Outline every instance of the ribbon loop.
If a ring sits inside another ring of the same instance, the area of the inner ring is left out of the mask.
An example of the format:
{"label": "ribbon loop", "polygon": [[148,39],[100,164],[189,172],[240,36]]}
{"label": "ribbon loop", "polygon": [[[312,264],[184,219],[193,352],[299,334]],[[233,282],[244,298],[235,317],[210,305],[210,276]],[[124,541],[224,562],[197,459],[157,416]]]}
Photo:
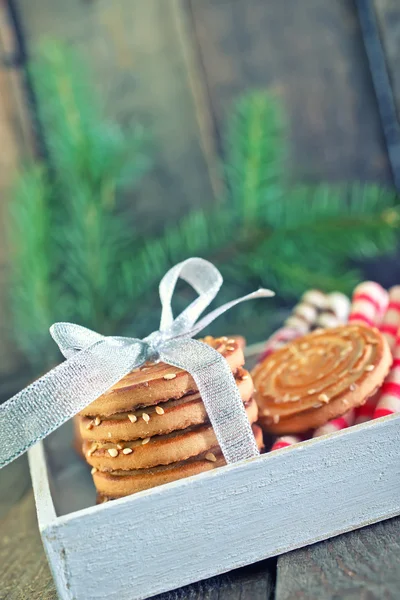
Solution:
{"label": "ribbon loop", "polygon": [[[162,306],[162,311],[160,327],[161,331],[168,330],[170,336],[189,331],[194,324],[205,309],[212,301],[218,293],[223,281],[221,274],[216,267],[204,259],[198,258],[192,258],[178,264],[167,272],[161,281],[159,288],[159,292]],[[174,320],[171,305],[172,298],[177,282],[179,278],[184,280],[200,295]]]}
{"label": "ribbon loop", "polygon": [[[161,360],[189,372],[197,385],[226,461],[232,462],[256,456],[258,451],[235,380],[225,359],[211,347],[191,338],[202,330],[220,315],[238,303],[254,298],[273,296],[270,290],[260,290],[219,307],[198,321],[199,317],[216,296],[222,283],[222,276],[212,264],[200,258],[192,258],[176,265],[164,276],[160,284],[160,295],[162,306],[160,330],[152,333],[143,340],[125,337],[105,337],[91,330],[72,323],[55,323],[49,331],[67,360],[0,406],[0,468],[19,456],[35,443],[45,437],[107,391],[133,369],[149,361]],[[178,278],[184,279],[198,293],[198,297],[174,320],[170,304]]]}

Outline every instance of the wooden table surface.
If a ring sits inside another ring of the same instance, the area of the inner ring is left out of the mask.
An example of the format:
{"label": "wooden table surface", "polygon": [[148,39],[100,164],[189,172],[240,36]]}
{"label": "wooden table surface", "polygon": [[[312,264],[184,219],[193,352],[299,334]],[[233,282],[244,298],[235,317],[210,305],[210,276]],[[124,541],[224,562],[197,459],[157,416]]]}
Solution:
{"label": "wooden table surface", "polygon": [[[400,594],[400,518],[396,518],[289,553],[277,559],[270,559],[157,597],[158,600],[288,600],[390,599],[397,600]],[[26,456],[0,471],[0,600],[53,600],[57,598],[38,530],[33,494],[31,488]]]}

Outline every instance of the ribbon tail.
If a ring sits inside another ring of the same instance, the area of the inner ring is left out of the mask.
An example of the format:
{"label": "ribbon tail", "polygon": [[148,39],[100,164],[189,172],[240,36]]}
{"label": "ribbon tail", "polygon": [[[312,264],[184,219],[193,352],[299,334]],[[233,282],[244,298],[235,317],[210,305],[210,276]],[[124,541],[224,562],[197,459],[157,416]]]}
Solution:
{"label": "ribbon tail", "polygon": [[191,338],[182,338],[165,344],[160,353],[161,360],[187,371],[191,374],[197,386],[227,464],[258,456],[259,452],[236,382],[224,357],[214,349],[207,345]]}
{"label": "ribbon tail", "polygon": [[266,289],[261,288],[261,289],[226,303],[212,311],[205,316],[201,319],[194,325],[190,331],[189,335],[193,337],[208,326],[212,322],[217,318],[238,304],[250,300],[265,297],[272,297],[276,294],[273,291]]}
{"label": "ribbon tail", "polygon": [[127,346],[104,339],[74,355],[20,392],[0,406],[0,469],[22,454],[30,447],[56,429],[105,392],[135,367],[141,365],[145,361],[141,342]]}

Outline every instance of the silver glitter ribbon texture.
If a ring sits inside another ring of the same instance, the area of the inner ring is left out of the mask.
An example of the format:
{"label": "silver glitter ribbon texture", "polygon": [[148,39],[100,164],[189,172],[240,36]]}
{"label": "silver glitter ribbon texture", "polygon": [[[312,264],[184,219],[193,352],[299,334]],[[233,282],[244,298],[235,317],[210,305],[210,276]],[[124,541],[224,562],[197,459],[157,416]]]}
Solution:
{"label": "silver glitter ribbon texture", "polygon": [[[223,282],[220,272],[209,262],[199,258],[191,258],[171,268],[162,279],[159,289],[162,306],[160,329],[142,340],[128,337],[106,337],[78,325],[67,323],[57,323],[51,327],[50,332],[65,357],[65,361],[0,406],[0,468],[17,458],[37,442],[44,438],[108,390],[128,373],[148,361],[161,361],[185,370],[191,374],[198,388],[225,459],[230,463],[257,456],[258,450],[237,386],[228,364],[221,354],[209,346],[192,338],[224,312],[241,302],[256,298],[273,296],[273,292],[263,289],[225,304],[198,320],[200,316],[216,296]],[[177,318],[173,318],[171,302],[176,284],[180,277],[194,288],[198,296]]]}

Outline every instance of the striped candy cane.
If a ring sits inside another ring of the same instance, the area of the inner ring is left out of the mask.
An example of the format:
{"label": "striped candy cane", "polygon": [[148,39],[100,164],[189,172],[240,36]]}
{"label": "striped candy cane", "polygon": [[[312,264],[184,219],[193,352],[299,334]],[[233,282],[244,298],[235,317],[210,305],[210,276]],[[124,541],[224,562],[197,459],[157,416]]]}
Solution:
{"label": "striped candy cane", "polygon": [[368,421],[372,419],[374,414],[378,399],[378,394],[374,394],[374,395],[367,399],[364,405],[362,405],[356,408],[356,413],[355,420],[354,424],[360,424]]}
{"label": "striped candy cane", "polygon": [[[388,299],[388,305],[379,328],[388,342],[389,346],[393,352],[395,347],[397,334],[400,324],[400,286],[394,286],[389,290]],[[382,395],[382,389],[368,399],[366,403],[356,409],[356,415],[355,424],[359,424],[389,413],[386,412],[385,405],[379,410],[377,405]],[[380,412],[382,409],[384,412]]]}
{"label": "striped candy cane", "polygon": [[400,412],[400,338],[397,338],[395,347],[393,353],[393,361],[391,369],[380,391],[379,399],[373,414],[374,419],[388,415]]}
{"label": "striped candy cane", "polygon": [[308,333],[316,323],[317,317],[321,309],[326,307],[326,296],[318,290],[309,290],[303,294],[299,303],[295,305],[290,316],[285,320],[284,325],[273,334],[267,341],[263,352],[259,359],[261,361],[275,351],[294,339]]}
{"label": "striped candy cane", "polygon": [[303,441],[304,438],[299,436],[291,435],[286,435],[288,436],[284,436],[277,438],[277,439],[274,443],[270,451],[272,452],[273,451],[288,447]]}
{"label": "striped candy cane", "polygon": [[334,292],[327,295],[326,300],[326,305],[317,318],[316,325],[323,328],[330,328],[338,326],[347,322],[350,310],[350,301],[348,297],[339,292]]}
{"label": "striped candy cane", "polygon": [[396,341],[400,324],[400,286],[394,286],[389,291],[389,303],[387,309],[380,326],[380,330],[383,334],[388,342],[390,348],[392,352],[396,344]]}
{"label": "striped candy cane", "polygon": [[371,326],[376,326],[380,321],[388,305],[388,293],[376,282],[367,281],[360,284],[355,288],[352,299],[351,311],[349,318],[349,322],[359,322]]}
{"label": "striped candy cane", "polygon": [[331,420],[314,431],[313,436],[315,438],[327,434],[336,432],[346,428],[354,424],[355,416],[355,410],[351,409],[341,417]]}

